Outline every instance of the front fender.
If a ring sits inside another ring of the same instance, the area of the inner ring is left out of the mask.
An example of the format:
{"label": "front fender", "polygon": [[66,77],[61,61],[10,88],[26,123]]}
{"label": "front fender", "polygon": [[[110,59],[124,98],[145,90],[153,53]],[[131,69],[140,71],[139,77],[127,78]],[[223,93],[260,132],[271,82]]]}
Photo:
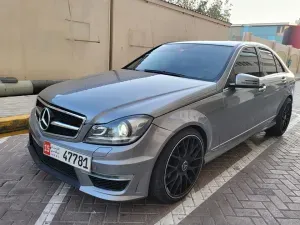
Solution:
{"label": "front fender", "polygon": [[172,135],[176,134],[176,133],[185,128],[191,126],[196,126],[200,128],[205,132],[206,136],[206,138],[207,150],[211,148],[212,140],[212,127],[207,117],[203,114],[198,111],[191,109],[181,109],[183,110],[174,111],[164,115],[157,118],[153,121],[154,124],[160,127],[168,130],[172,132]]}

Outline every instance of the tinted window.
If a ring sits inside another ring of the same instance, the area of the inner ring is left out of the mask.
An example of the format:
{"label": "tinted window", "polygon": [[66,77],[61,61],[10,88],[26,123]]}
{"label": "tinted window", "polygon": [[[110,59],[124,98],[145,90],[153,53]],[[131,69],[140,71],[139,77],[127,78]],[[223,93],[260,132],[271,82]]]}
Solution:
{"label": "tinted window", "polygon": [[271,52],[265,49],[261,49],[260,48],[259,53],[260,51],[261,61],[263,68],[265,74],[268,75],[272,74],[277,73],[277,70],[273,55]]}
{"label": "tinted window", "polygon": [[157,70],[180,74],[186,77],[209,81],[217,81],[224,71],[228,61],[233,51],[233,47],[229,46],[223,46],[199,44],[192,44],[186,43],[182,44],[176,43],[162,45],[125,67],[125,69],[131,69],[143,71],[146,70]]}
{"label": "tinted window", "polygon": [[276,56],[274,56],[277,69],[278,73],[283,72],[285,72],[285,69],[284,68]]}
{"label": "tinted window", "polygon": [[277,26],[277,33],[281,33],[282,27],[283,26]]}
{"label": "tinted window", "polygon": [[234,78],[237,74],[242,73],[248,74],[260,77],[260,71],[258,57],[256,51],[254,47],[247,47],[246,49],[245,47],[238,57],[232,71],[232,79],[234,79]]}

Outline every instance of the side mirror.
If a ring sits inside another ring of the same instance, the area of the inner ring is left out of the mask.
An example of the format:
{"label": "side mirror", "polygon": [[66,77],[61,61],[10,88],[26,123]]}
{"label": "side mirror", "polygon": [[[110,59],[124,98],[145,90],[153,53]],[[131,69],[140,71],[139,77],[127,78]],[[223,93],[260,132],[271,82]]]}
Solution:
{"label": "side mirror", "polygon": [[235,84],[229,84],[230,87],[245,88],[260,88],[264,85],[262,84],[261,83],[260,78],[252,75],[240,73],[236,77]]}

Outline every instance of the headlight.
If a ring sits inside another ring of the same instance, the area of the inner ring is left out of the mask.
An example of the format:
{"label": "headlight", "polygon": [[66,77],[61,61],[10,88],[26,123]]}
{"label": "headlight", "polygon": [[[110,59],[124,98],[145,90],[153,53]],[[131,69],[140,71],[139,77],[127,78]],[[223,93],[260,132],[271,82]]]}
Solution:
{"label": "headlight", "polygon": [[94,125],[91,129],[86,137],[85,142],[96,144],[115,145],[129,144],[135,141],[143,135],[149,127],[153,119],[149,116],[143,115],[139,115],[135,116],[132,116],[116,120],[109,123],[105,124]]}

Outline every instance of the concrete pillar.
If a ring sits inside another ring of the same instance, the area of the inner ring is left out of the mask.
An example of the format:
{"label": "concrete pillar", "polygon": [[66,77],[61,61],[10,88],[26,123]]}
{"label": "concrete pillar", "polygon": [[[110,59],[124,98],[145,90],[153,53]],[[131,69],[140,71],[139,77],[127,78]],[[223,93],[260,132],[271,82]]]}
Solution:
{"label": "concrete pillar", "polygon": [[276,51],[276,41],[272,41],[272,47],[271,45],[272,50]]}
{"label": "concrete pillar", "polygon": [[289,68],[290,68],[291,62],[291,58],[292,48],[294,48],[290,45],[288,45],[289,49],[288,47],[287,60],[287,62],[286,63]]}
{"label": "concrete pillar", "polygon": [[243,41],[246,41],[251,42],[252,38],[252,33],[248,32],[244,32],[243,37]]}

